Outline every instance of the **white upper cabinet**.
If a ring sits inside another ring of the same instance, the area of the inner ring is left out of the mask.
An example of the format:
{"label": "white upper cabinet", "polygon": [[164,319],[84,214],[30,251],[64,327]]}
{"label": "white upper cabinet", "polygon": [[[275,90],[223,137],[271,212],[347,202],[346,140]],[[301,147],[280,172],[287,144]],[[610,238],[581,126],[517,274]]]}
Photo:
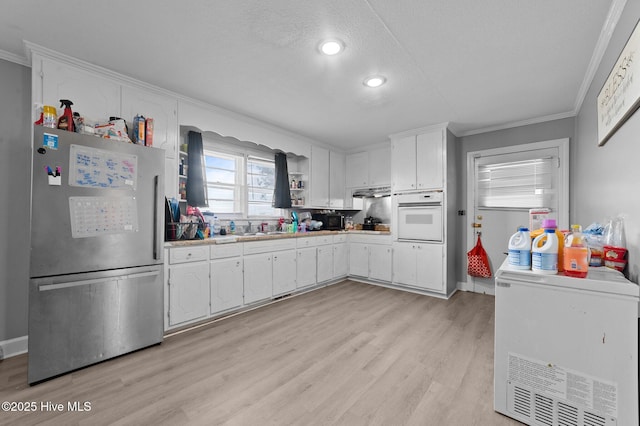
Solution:
{"label": "white upper cabinet", "polygon": [[377,186],[389,185],[391,180],[390,173],[390,147],[381,148],[347,155],[346,160],[346,187],[353,188]]}
{"label": "white upper cabinet", "polygon": [[344,207],[345,189],[345,155],[330,150],[329,175],[329,207],[333,209],[339,209]]}
{"label": "white upper cabinet", "polygon": [[310,187],[310,204],[312,207],[325,208],[343,208],[344,204],[345,188],[345,155],[337,152],[313,145],[311,156]]}
{"label": "white upper cabinet", "polygon": [[313,146],[311,154],[310,196],[310,205],[316,207],[327,207],[329,204],[329,150],[324,148]]}
{"label": "white upper cabinet", "polygon": [[125,78],[119,79],[106,70],[102,73],[88,65],[63,63],[48,57],[42,57],[37,53],[33,53],[33,79],[42,79],[42,84],[34,86],[33,100],[37,102],[59,107],[61,98],[73,101],[72,111],[80,113],[89,123],[106,123],[111,116],[123,118],[131,128],[134,116],[139,114],[154,119],[153,146],[165,150],[165,196],[170,197],[177,197],[177,151],[178,141],[177,98],[142,86],[138,87]]}
{"label": "white upper cabinet", "polygon": [[416,189],[416,136],[408,136],[393,141],[391,149],[392,153],[391,157],[392,163],[391,171],[392,177],[391,187],[393,191],[412,190]]}
{"label": "white upper cabinet", "polygon": [[154,122],[153,137],[153,146],[157,148],[164,149],[166,158],[176,158],[178,141],[177,104],[177,99],[170,96],[139,88],[124,86],[122,88],[122,109],[121,116],[128,122],[132,122],[134,116],[141,115],[147,118],[153,118]]}
{"label": "white upper cabinet", "polygon": [[[41,58],[42,72],[42,97],[39,101],[47,105],[51,105],[59,108],[61,99],[70,99],[73,103],[72,110],[89,120],[95,122],[107,122],[110,116],[121,116],[121,109],[120,84],[114,80],[102,76],[96,73],[81,69],[75,66],[65,64],[46,58]],[[34,63],[36,68],[41,63],[37,61],[38,56],[34,55]],[[38,94],[34,93],[34,97],[36,100]],[[38,71],[34,68],[34,72]]]}
{"label": "white upper cabinet", "polygon": [[369,179],[369,186],[377,186],[390,185],[391,179],[391,170],[390,163],[391,151],[390,146],[382,148],[376,149],[369,151],[368,167]]}
{"label": "white upper cabinet", "polygon": [[440,130],[437,131],[421,134],[416,137],[416,177],[417,189],[442,189],[444,182],[444,150],[445,138],[444,131]]}
{"label": "white upper cabinet", "polygon": [[444,177],[445,129],[436,129],[416,135],[399,137],[392,140],[391,153],[392,165],[391,169],[392,179],[391,185],[393,191],[421,190],[434,189],[442,189],[444,185]]}
{"label": "white upper cabinet", "polygon": [[354,187],[364,187],[369,186],[369,152],[360,152],[358,153],[350,154],[346,156],[346,186],[351,188]]}

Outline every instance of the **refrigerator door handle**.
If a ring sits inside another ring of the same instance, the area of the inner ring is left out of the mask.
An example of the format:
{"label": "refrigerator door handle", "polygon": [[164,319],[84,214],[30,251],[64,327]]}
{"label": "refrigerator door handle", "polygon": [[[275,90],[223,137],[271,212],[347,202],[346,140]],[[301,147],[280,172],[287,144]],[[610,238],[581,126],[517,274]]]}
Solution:
{"label": "refrigerator door handle", "polygon": [[160,227],[162,222],[158,216],[160,211],[164,212],[164,209],[160,210],[158,207],[159,201],[159,177],[157,174],[154,178],[154,217],[153,230],[154,228],[153,237],[153,256],[154,260],[161,260],[161,252],[162,248],[160,247],[161,241],[160,234],[161,230]]}
{"label": "refrigerator door handle", "polygon": [[67,288],[77,287],[81,286],[102,283],[108,283],[120,280],[133,279],[145,277],[158,275],[160,271],[152,271],[148,272],[137,273],[106,278],[100,278],[84,280],[54,284],[49,284],[37,286],[39,291],[46,291],[62,289]]}

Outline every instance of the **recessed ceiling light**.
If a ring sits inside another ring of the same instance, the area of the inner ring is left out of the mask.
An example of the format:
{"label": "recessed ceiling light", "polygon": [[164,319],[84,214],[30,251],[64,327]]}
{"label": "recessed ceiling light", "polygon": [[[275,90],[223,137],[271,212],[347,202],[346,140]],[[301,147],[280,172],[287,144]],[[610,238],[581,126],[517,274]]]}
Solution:
{"label": "recessed ceiling light", "polygon": [[371,76],[366,78],[363,82],[364,85],[368,87],[375,88],[380,86],[386,83],[386,78],[383,76]]}
{"label": "recessed ceiling light", "polygon": [[335,55],[341,52],[344,48],[344,43],[339,40],[335,39],[326,40],[321,43],[319,48],[322,53],[326,55]]}

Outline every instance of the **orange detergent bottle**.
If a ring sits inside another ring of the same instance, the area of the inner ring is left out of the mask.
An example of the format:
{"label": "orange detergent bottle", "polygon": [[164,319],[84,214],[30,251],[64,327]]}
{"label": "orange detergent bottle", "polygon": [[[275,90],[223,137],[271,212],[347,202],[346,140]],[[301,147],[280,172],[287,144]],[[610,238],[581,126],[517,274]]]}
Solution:
{"label": "orange detergent bottle", "polygon": [[[556,223],[555,219],[544,219],[542,223],[542,228],[535,230],[531,231],[530,233],[532,240],[538,236],[544,233],[545,229],[554,229],[556,235],[558,240],[558,272],[564,271],[564,243],[565,237],[563,233],[557,229]],[[541,238],[538,243],[538,247],[542,247],[546,241],[546,238]]]}
{"label": "orange detergent bottle", "polygon": [[564,274],[568,276],[579,278],[585,278],[588,272],[589,256],[589,250],[586,242],[582,234],[582,229],[580,225],[571,225],[571,234],[567,235],[564,247]]}

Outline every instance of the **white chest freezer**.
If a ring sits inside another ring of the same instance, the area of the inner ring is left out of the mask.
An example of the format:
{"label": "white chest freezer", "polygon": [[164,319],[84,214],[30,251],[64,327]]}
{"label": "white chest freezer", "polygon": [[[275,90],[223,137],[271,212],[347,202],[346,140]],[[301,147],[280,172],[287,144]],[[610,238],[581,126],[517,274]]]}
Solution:
{"label": "white chest freezer", "polygon": [[540,275],[529,271],[511,270],[506,260],[496,274],[495,315],[494,396],[494,410],[530,425],[590,426],[639,425],[638,361],[638,326],[640,291],[638,285],[625,279],[621,273],[607,268],[591,268],[586,279],[567,277],[563,275]]}

